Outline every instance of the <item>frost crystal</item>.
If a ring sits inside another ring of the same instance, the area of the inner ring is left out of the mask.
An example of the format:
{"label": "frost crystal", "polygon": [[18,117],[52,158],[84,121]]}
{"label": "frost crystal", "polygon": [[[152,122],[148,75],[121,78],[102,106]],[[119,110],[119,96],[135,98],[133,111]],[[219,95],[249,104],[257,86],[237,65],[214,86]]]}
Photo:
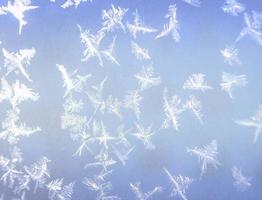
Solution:
{"label": "frost crystal", "polygon": [[199,162],[201,166],[201,174],[200,178],[206,173],[207,169],[209,166],[210,165],[216,168],[220,165],[220,163],[217,158],[218,153],[217,150],[217,145],[216,140],[213,140],[211,143],[205,146],[200,148],[198,147],[192,148],[194,149],[187,148],[187,152],[194,155],[198,157]]}
{"label": "frost crystal", "polygon": [[165,87],[163,94],[164,106],[163,104],[164,111],[166,118],[163,123],[162,126],[164,128],[169,128],[171,124],[176,130],[178,130],[180,116],[184,110],[183,106],[181,104],[181,99],[177,96],[168,97],[168,92],[166,88]]}
{"label": "frost crystal", "polygon": [[133,151],[135,147],[132,147],[126,150],[124,151],[126,152],[120,152],[117,148],[113,147],[114,151],[114,152],[116,156],[123,166],[125,166],[127,161],[128,161],[129,157],[129,156]]}
{"label": "frost crystal", "polygon": [[124,125],[119,125],[121,126],[117,127],[117,131],[116,129],[118,135],[117,136],[117,140],[118,140],[117,144],[121,144],[125,147],[128,148],[126,147],[130,147],[131,144],[130,143],[128,139],[127,140],[127,135],[130,131],[129,130],[125,130],[125,129]]}
{"label": "frost crystal", "polygon": [[240,191],[244,191],[248,189],[250,186],[251,188],[251,182],[250,184],[251,179],[252,178],[243,176],[242,171],[242,170],[234,166],[232,169],[232,174],[234,179],[234,183],[233,183],[235,188]]}
{"label": "frost crystal", "polygon": [[137,132],[138,133],[134,133],[131,135],[135,136],[138,139],[142,141],[146,149],[151,150],[155,149],[155,145],[152,143],[151,139],[152,137],[155,133],[151,131],[152,127],[153,126],[150,126],[146,128],[145,129],[142,125],[136,124]]}
{"label": "frost crystal", "polygon": [[241,64],[241,63],[238,57],[238,50],[236,48],[232,47],[226,47],[226,48],[220,51],[220,52],[224,58],[224,62],[229,64],[230,65],[237,64]]}
{"label": "frost crystal", "polygon": [[260,104],[255,114],[248,119],[244,120],[237,120],[236,123],[242,126],[251,127],[255,128],[254,137],[254,144],[257,141],[258,137],[262,132],[262,107]]}
{"label": "frost crystal", "polygon": [[[82,3],[87,2],[91,2],[94,0],[66,0],[66,2],[65,2],[60,6],[65,9],[73,6],[76,8]],[[56,0],[52,0],[54,1]]]}
{"label": "frost crystal", "polygon": [[14,52],[10,52],[3,48],[2,50],[4,57],[4,67],[8,68],[7,69],[6,76],[12,72],[14,71],[16,73],[21,73],[27,80],[31,82],[32,81],[29,76],[29,75],[26,70],[26,69],[30,64],[31,60],[34,56],[36,52],[34,48],[28,49],[22,49],[15,53]]}
{"label": "frost crystal", "polygon": [[230,97],[231,98],[233,99],[234,98],[232,93],[234,88],[240,86],[245,86],[247,84],[247,80],[245,75],[236,75],[223,72],[222,77],[222,81],[220,85],[222,90],[228,93]]}
{"label": "frost crystal", "polygon": [[80,38],[85,48],[84,52],[83,53],[83,58],[80,60],[83,62],[87,61],[91,58],[93,57],[97,57],[99,62],[99,65],[102,66],[104,65],[103,58],[102,60],[103,57],[114,64],[119,65],[119,64],[116,59],[113,55],[113,49],[115,45],[115,40],[116,38],[114,37],[113,41],[112,41],[107,49],[103,50],[100,49],[100,45],[105,35],[105,32],[102,30],[98,31],[96,35],[91,34],[90,31],[85,30],[84,31],[80,25],[77,25],[79,29],[80,33]]}
{"label": "frost crystal", "polygon": [[117,37],[114,37],[108,48],[109,49],[103,50],[101,51],[102,55],[109,61],[114,64],[119,65],[120,65],[116,59],[113,54],[114,54],[114,49],[116,38]]}
{"label": "frost crystal", "polygon": [[202,107],[201,103],[195,96],[191,95],[184,105],[184,108],[190,111],[194,114],[201,124],[203,124],[202,116],[201,109],[202,111]]}
{"label": "frost crystal", "polygon": [[46,186],[49,191],[49,196],[48,196],[50,200],[71,200],[72,198],[73,191],[74,185],[74,183],[70,183],[67,185],[63,186],[63,179],[55,179],[47,184]]}
{"label": "frost crystal", "polygon": [[91,134],[88,134],[85,130],[77,134],[77,138],[79,142],[80,141],[81,144],[79,146],[77,150],[74,154],[74,155],[81,156],[83,151],[83,150],[87,150],[88,152],[93,153],[90,147],[89,146],[94,143],[95,139]]}
{"label": "frost crystal", "polygon": [[0,139],[6,139],[9,143],[13,144],[18,142],[19,138],[22,136],[29,136],[37,132],[41,131],[42,130],[38,127],[34,128],[28,127],[25,123],[21,123],[17,113],[14,111],[9,111],[5,120],[2,121],[2,127],[3,131],[0,132]]}
{"label": "frost crystal", "polygon": [[92,57],[97,57],[101,66],[103,66],[103,63],[101,55],[99,48],[101,41],[104,37],[104,32],[100,31],[95,35],[91,34],[90,31],[84,30],[82,28],[79,24],[78,26],[80,33],[80,38],[82,43],[84,44],[85,48],[83,55],[84,57],[80,60],[82,61],[86,61],[90,59]]}
{"label": "frost crystal", "polygon": [[226,13],[228,13],[234,16],[238,16],[240,14],[245,11],[245,7],[244,4],[240,3],[235,0],[226,0],[226,1],[222,7],[222,10]]}
{"label": "frost crystal", "polygon": [[168,14],[166,16],[169,20],[168,24],[165,24],[163,28],[162,32],[159,33],[156,37],[156,39],[166,36],[170,34],[172,34],[172,36],[176,43],[180,41],[180,35],[178,31],[179,27],[179,25],[177,19],[177,12],[176,5],[170,5],[168,10]]}
{"label": "frost crystal", "polygon": [[43,156],[40,160],[28,167],[26,165],[24,168],[26,172],[31,178],[34,182],[35,180],[35,190],[39,188],[37,187],[44,187],[44,186],[46,183],[47,178],[50,178],[50,172],[49,174],[48,164],[50,161],[48,158],[44,157]]}
{"label": "frost crystal", "polygon": [[0,9],[0,15],[4,15],[8,13],[12,14],[18,21],[19,23],[19,34],[21,34],[23,26],[25,26],[27,23],[24,18],[24,13],[30,10],[32,10],[38,8],[38,6],[32,6],[31,4],[31,0],[14,0],[13,4],[11,4],[11,1],[8,1],[7,6],[1,6]]}
{"label": "frost crystal", "polygon": [[82,182],[88,189],[97,193],[96,200],[120,200],[120,198],[119,197],[115,195],[111,195],[109,194],[113,188],[111,182],[104,180],[105,179],[100,177],[105,176],[109,175],[108,174],[106,171],[106,173],[102,171],[99,175],[94,177],[95,178],[84,178],[83,182]]}
{"label": "frost crystal", "polygon": [[196,7],[200,7],[201,3],[199,0],[182,0],[185,2],[188,4],[189,4]]}
{"label": "frost crystal", "polygon": [[151,58],[147,49],[141,47],[136,43],[133,41],[132,40],[131,45],[132,54],[134,54],[137,59],[140,60],[150,60]]}
{"label": "frost crystal", "polygon": [[161,78],[159,77],[154,77],[154,69],[152,65],[152,64],[147,67],[145,67],[143,66],[142,70],[137,74],[135,74],[135,78],[137,79],[140,86],[140,90],[142,91],[158,85],[161,83]]}
{"label": "frost crystal", "polygon": [[141,19],[139,15],[137,10],[133,13],[134,17],[134,20],[133,24],[127,23],[127,27],[129,31],[135,39],[137,37],[137,33],[141,33],[140,32],[143,34],[148,33],[152,33],[157,32],[157,29],[152,28],[145,25],[144,26],[144,22]]}
{"label": "frost crystal", "polygon": [[107,80],[107,77],[106,77],[97,85],[92,86],[91,90],[88,90],[86,93],[89,99],[93,105],[96,112],[97,109],[98,110],[102,113],[104,113],[106,105],[104,100],[103,95],[105,84]]}
{"label": "frost crystal", "polygon": [[116,7],[113,5],[111,5],[111,9],[107,10],[102,10],[102,19],[104,20],[102,26],[103,24],[103,28],[100,30],[107,32],[113,31],[116,29],[120,28],[124,31],[125,31],[125,27],[122,21],[124,17],[124,16],[128,10],[129,9],[119,8],[121,7]]}
{"label": "frost crystal", "polygon": [[137,90],[133,90],[135,91],[129,91],[125,98],[124,102],[124,106],[127,108],[132,110],[135,114],[137,119],[141,118],[140,117],[140,112],[141,114],[140,107],[140,102],[141,102],[143,98],[139,93]]}
{"label": "frost crystal", "polygon": [[161,192],[162,190],[163,189],[159,186],[156,186],[155,188],[150,191],[145,193],[141,191],[140,186],[140,182],[136,182],[138,183],[130,183],[131,190],[132,190],[137,200],[147,200],[152,199],[154,195]]}
{"label": "frost crystal", "polygon": [[171,185],[172,190],[171,193],[171,197],[175,197],[178,196],[183,200],[187,200],[186,193],[186,191],[193,181],[194,180],[188,177],[179,175],[180,176],[174,176],[165,168],[164,167],[164,171],[168,177],[169,180]]}
{"label": "frost crystal", "polygon": [[111,136],[110,135],[106,130],[106,129],[103,123],[101,121],[100,128],[100,135],[96,137],[96,140],[98,140],[99,144],[103,146],[107,151],[109,147],[108,146],[108,142],[115,140],[116,140],[116,138]]}
{"label": "frost crystal", "polygon": [[244,27],[241,31],[239,35],[236,40],[237,41],[238,41],[244,37],[244,36],[248,35],[253,39],[260,45],[262,45],[262,14],[254,11],[252,11],[252,14],[244,13]]}
{"label": "frost crystal", "polygon": [[0,91],[0,102],[7,100],[11,104],[13,109],[18,110],[20,110],[16,107],[21,103],[28,100],[35,101],[37,101],[39,98],[39,94],[32,91],[33,90],[29,88],[23,84],[22,84],[17,80],[11,85],[5,80],[7,79],[2,78],[1,81],[1,85],[2,87]]}
{"label": "frost crystal", "polygon": [[205,75],[200,73],[197,74],[193,74],[190,76],[189,77],[185,82],[183,86],[184,89],[195,90],[199,90],[203,92],[208,91],[206,90],[210,90],[213,88],[207,84],[205,80]]}
{"label": "frost crystal", "polygon": [[66,89],[64,96],[65,97],[72,95],[72,94],[73,91],[77,92],[81,92],[86,82],[91,76],[90,74],[84,75],[86,76],[74,75],[78,72],[77,71],[76,69],[73,73],[69,74],[66,69],[63,65],[57,64],[58,71],[60,72],[63,79],[64,84],[63,85]]}

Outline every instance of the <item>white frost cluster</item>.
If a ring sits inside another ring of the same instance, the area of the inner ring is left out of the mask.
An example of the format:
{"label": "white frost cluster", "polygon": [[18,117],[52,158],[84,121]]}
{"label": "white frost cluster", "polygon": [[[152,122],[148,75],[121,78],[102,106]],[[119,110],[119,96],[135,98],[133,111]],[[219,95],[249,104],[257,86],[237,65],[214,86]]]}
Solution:
{"label": "white frost cluster", "polygon": [[226,1],[222,7],[222,10],[226,13],[228,13],[234,16],[238,16],[240,14],[245,11],[245,7],[244,4],[241,3],[235,0],[226,0]]}
{"label": "white frost cluster", "polygon": [[232,169],[232,174],[234,179],[234,183],[233,184],[236,189],[240,191],[244,191],[248,189],[250,186],[251,188],[251,179],[250,177],[246,177],[242,174],[242,170],[234,166]]}
{"label": "white frost cluster", "polygon": [[254,137],[254,144],[257,141],[258,137],[262,132],[262,107],[260,104],[255,114],[248,119],[244,120],[237,120],[236,123],[242,126],[250,127],[255,128]]}
{"label": "white frost cluster", "polygon": [[222,81],[220,85],[222,90],[228,93],[229,97],[233,99],[233,95],[232,93],[234,88],[237,87],[242,86],[242,87],[246,85],[247,84],[247,80],[245,75],[239,75],[231,74],[224,72],[223,71],[222,77]]}
{"label": "white frost cluster", "polygon": [[253,10],[251,14],[245,13],[244,14],[244,26],[236,40],[237,42],[245,36],[249,36],[253,39],[260,45],[262,45],[262,13],[261,13],[254,11]]}
{"label": "white frost cluster", "polygon": [[9,0],[7,4],[7,6],[1,6],[0,9],[0,15],[5,15],[9,13],[13,15],[18,21],[19,23],[19,34],[21,34],[22,30],[22,29],[27,23],[28,22],[24,19],[25,15],[24,13],[28,11],[33,10],[39,7],[37,6],[32,6],[31,4],[31,0],[14,0],[12,5],[11,0]]}
{"label": "white frost cluster", "polygon": [[168,23],[164,25],[163,29],[156,37],[156,39],[166,36],[170,34],[172,34],[172,36],[176,43],[180,41],[180,35],[178,31],[179,29],[179,24],[177,18],[177,9],[176,5],[170,5],[168,11],[168,13],[165,17],[169,19],[169,21]]}
{"label": "white frost cluster", "polygon": [[214,166],[212,167],[216,168],[220,165],[221,165],[217,158],[218,154],[217,148],[217,144],[216,140],[213,140],[211,143],[202,147],[188,148],[187,147],[187,152],[198,157],[199,162],[201,167],[201,174],[200,178],[206,173],[209,166]]}

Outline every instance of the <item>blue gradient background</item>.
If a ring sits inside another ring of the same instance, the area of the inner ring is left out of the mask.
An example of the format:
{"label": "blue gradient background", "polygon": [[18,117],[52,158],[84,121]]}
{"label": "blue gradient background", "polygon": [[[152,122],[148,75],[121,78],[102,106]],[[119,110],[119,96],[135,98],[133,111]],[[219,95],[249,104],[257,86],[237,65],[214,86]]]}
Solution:
{"label": "blue gradient background", "polygon": [[[96,0],[92,3],[83,3],[76,9],[72,8],[64,9],[60,8],[62,1],[51,3],[46,0],[37,0],[32,3],[41,7],[26,13],[25,18],[29,23],[23,28],[22,35],[18,35],[18,23],[12,15],[0,16],[0,47],[12,51],[34,47],[37,52],[28,69],[33,81],[32,88],[40,93],[40,98],[38,102],[26,102],[21,107],[23,120],[30,125],[42,127],[42,131],[20,141],[18,146],[22,149],[25,165],[29,165],[42,156],[46,156],[51,160],[50,169],[53,178],[63,178],[66,183],[76,181],[73,199],[79,200],[90,199],[95,199],[95,194],[87,189],[81,182],[84,176],[89,176],[93,173],[92,169],[84,169],[84,165],[90,161],[91,157],[87,153],[80,157],[71,157],[78,145],[71,140],[68,131],[60,129],[64,89],[62,87],[62,79],[55,65],[63,64],[70,72],[77,68],[80,74],[92,73],[94,83],[101,80],[106,74],[109,78],[106,87],[106,93],[123,99],[125,91],[134,89],[138,87],[133,75],[139,71],[143,64],[135,59],[131,52],[130,45],[131,35],[120,30],[108,35],[102,45],[106,46],[115,34],[117,35],[115,54],[121,66],[115,66],[107,61],[102,69],[95,58],[87,62],[80,62],[82,55],[83,47],[79,38],[79,31],[76,24],[80,24],[84,29],[89,29],[94,33],[102,27],[101,10],[110,8],[111,4],[130,9],[125,17],[123,22],[133,22],[132,12],[138,9],[139,14],[147,25],[160,29],[166,21],[164,17],[170,4],[176,3],[177,7],[177,17],[180,24],[181,41],[177,44],[169,37],[154,40],[155,34],[139,35],[136,41],[142,46],[149,49],[156,72],[162,79],[162,84],[145,92],[142,107],[141,123],[145,125],[153,124],[153,128],[157,129],[163,120],[162,101],[162,93],[164,86],[168,88],[171,94],[176,94],[185,99],[191,94],[196,95],[201,101],[203,105],[204,125],[200,125],[193,115],[189,114],[182,115],[179,133],[172,129],[163,131],[152,138],[157,148],[153,151],[146,151],[140,142],[131,138],[132,143],[136,145],[135,151],[131,156],[126,166],[116,165],[110,179],[114,188],[111,194],[117,194],[124,199],[135,199],[129,187],[129,182],[141,181],[142,191],[148,191],[156,185],[165,186],[165,191],[154,197],[160,200],[169,199],[170,189],[168,179],[161,168],[166,167],[175,175],[186,175],[196,179],[186,192],[189,200],[257,200],[262,198],[262,137],[259,137],[257,143],[253,143],[253,129],[238,126],[233,120],[246,118],[253,115],[262,98],[262,47],[249,37],[245,37],[235,45],[239,50],[241,65],[231,66],[225,63],[220,53],[221,49],[233,44],[243,25],[243,16],[236,17],[223,13],[221,7],[225,1],[217,0],[203,0],[200,8],[193,7],[179,0],[174,1],[166,0]],[[216,170],[210,168],[201,181],[199,181],[200,170],[197,158],[186,153],[186,147],[202,146],[214,139],[218,141],[219,161],[223,164]],[[222,72],[227,72],[239,74],[246,74],[248,81],[247,87],[237,88],[234,92],[235,99],[233,101],[219,88]],[[184,91],[181,86],[191,73],[205,73],[207,81],[215,89],[207,93]],[[231,169],[235,165],[242,168],[243,174],[252,177],[252,187],[244,192],[237,192],[233,185]],[[241,0],[246,6],[247,13],[253,10],[262,11],[262,2],[258,0]],[[28,200],[43,200],[47,199],[46,191],[39,190],[38,194],[29,193]],[[8,152],[9,146],[1,140],[0,152]],[[1,104],[1,120],[5,112],[5,105]],[[0,185],[0,192],[8,194],[6,188]],[[109,119],[109,124],[116,124],[118,119]],[[3,57],[1,53],[0,58],[0,66],[3,66]],[[123,123],[134,124],[132,120]],[[19,80],[26,82],[20,75]],[[7,2],[1,0],[2,6]],[[17,75],[12,75],[15,80]],[[5,74],[2,69],[1,75]]]}

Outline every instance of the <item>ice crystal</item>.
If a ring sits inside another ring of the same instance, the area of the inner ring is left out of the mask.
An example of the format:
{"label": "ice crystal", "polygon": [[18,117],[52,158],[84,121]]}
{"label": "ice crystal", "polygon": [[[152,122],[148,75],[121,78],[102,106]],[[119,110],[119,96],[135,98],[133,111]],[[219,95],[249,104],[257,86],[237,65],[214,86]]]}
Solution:
{"label": "ice crystal", "polygon": [[31,62],[31,60],[34,56],[36,52],[37,51],[33,48],[29,49],[22,49],[18,51],[20,52],[10,52],[3,48],[2,50],[4,57],[4,65],[7,69],[6,76],[12,72],[14,71],[16,73],[21,73],[28,81],[32,81],[27,71],[26,70],[28,66]]}
{"label": "ice crystal", "polygon": [[133,151],[135,147],[132,147],[126,150],[124,151],[126,152],[121,152],[115,147],[113,147],[114,151],[114,153],[123,166],[125,166],[127,161],[128,161],[129,157],[129,156]]}
{"label": "ice crystal", "polygon": [[164,171],[168,177],[169,181],[171,185],[172,190],[171,191],[171,197],[175,197],[177,196],[181,198],[183,200],[187,200],[186,193],[186,191],[193,181],[194,180],[188,177],[179,175],[180,176],[174,176],[165,168],[164,167]]}
{"label": "ice crystal", "polygon": [[169,20],[169,22],[168,23],[164,25],[163,29],[156,37],[156,39],[166,36],[170,34],[172,34],[172,36],[176,43],[180,41],[180,35],[178,31],[179,27],[179,25],[177,19],[177,10],[176,5],[170,5],[168,10],[168,14],[166,16]]}
{"label": "ice crystal", "polygon": [[183,106],[181,104],[181,99],[177,96],[173,95],[175,96],[169,97],[168,95],[168,91],[165,87],[163,94],[164,105],[163,106],[164,112],[166,117],[162,125],[163,128],[168,128],[171,126],[173,126],[178,131],[180,115],[185,111],[184,110]]}
{"label": "ice crystal", "polygon": [[140,47],[136,42],[132,41],[131,44],[132,55],[133,53],[137,59],[140,60],[150,60],[151,58],[147,49]]}
{"label": "ice crystal", "polygon": [[84,45],[85,49],[83,53],[83,58],[80,60],[83,62],[87,61],[91,58],[93,57],[97,57],[100,66],[104,66],[103,57],[108,60],[114,64],[119,65],[118,61],[116,59],[113,55],[113,49],[115,45],[115,40],[116,38],[114,37],[113,41],[112,41],[107,49],[102,50],[100,47],[101,42],[105,36],[105,32],[102,30],[98,31],[96,35],[94,35],[88,30],[83,30],[81,26],[79,25],[77,25],[79,29],[81,42]]}
{"label": "ice crystal", "polygon": [[228,65],[239,64],[241,63],[238,57],[238,53],[239,54],[237,49],[233,47],[229,47],[229,46],[224,49],[219,52],[222,54],[222,55],[224,59],[224,62],[230,64]]}
{"label": "ice crystal", "polygon": [[132,190],[137,200],[148,200],[153,198],[151,197],[158,193],[162,191],[162,187],[158,186],[157,186],[153,189],[150,191],[145,193],[141,191],[140,186],[140,182],[135,182],[137,183],[130,183],[131,190]]}
{"label": "ice crystal", "polygon": [[84,76],[76,75],[77,71],[75,70],[73,73],[69,74],[66,69],[63,65],[58,64],[56,65],[59,71],[60,72],[63,79],[64,84],[63,85],[66,89],[64,96],[65,97],[72,94],[72,92],[81,92],[86,82],[91,76],[92,75],[88,74]]}
{"label": "ice crystal", "polygon": [[[87,2],[91,2],[94,0],[67,0],[60,6],[65,9],[73,6],[76,8],[82,3]],[[54,1],[56,0],[52,0]]]}
{"label": "ice crystal", "polygon": [[119,7],[116,7],[113,5],[110,6],[112,7],[108,10],[102,10],[103,28],[100,30],[104,31],[109,32],[115,31],[114,30],[119,28],[125,31],[125,27],[122,21],[124,17],[124,16],[128,10],[128,9],[123,8]]}
{"label": "ice crystal", "polygon": [[236,189],[240,191],[244,191],[248,189],[250,186],[251,188],[251,182],[250,184],[251,179],[252,178],[243,176],[241,168],[240,169],[234,166],[232,169],[232,174],[234,179],[234,183],[233,184]]}
{"label": "ice crystal", "polygon": [[247,80],[245,75],[239,75],[231,74],[223,72],[222,77],[222,81],[220,85],[222,90],[228,93],[229,97],[233,99],[234,98],[232,92],[233,94],[233,90],[235,87],[244,86],[247,84]]}
{"label": "ice crystal", "polygon": [[21,123],[17,112],[15,111],[10,110],[7,114],[6,118],[2,122],[2,129],[3,129],[0,133],[0,139],[6,139],[9,143],[14,144],[12,143],[17,143],[20,138],[20,137],[25,136],[23,137],[27,136],[27,137],[37,132],[41,131],[42,130],[38,127],[34,128],[28,127],[25,123]]}
{"label": "ice crystal", "polygon": [[216,140],[213,140],[211,143],[202,147],[197,147],[190,149],[192,148],[187,148],[187,152],[198,157],[199,162],[201,166],[201,177],[206,173],[208,168],[210,165],[216,168],[220,165],[220,163],[217,158],[218,153],[217,148],[217,144]]}
{"label": "ice crystal", "polygon": [[144,145],[147,150],[151,150],[155,149],[155,145],[152,143],[151,139],[154,134],[156,134],[151,130],[152,128],[152,126],[150,126],[146,128],[145,128],[141,125],[140,124],[136,124],[137,131],[138,132],[131,134],[137,138],[137,139],[142,141]]}
{"label": "ice crystal", "polygon": [[108,147],[108,142],[113,141],[111,140],[116,140],[116,138],[110,135],[107,131],[103,123],[101,121],[100,126],[100,131],[101,131],[100,135],[96,137],[96,140],[98,140],[99,144],[103,146],[106,150],[110,147]]}
{"label": "ice crystal", "polygon": [[222,10],[226,13],[228,13],[234,16],[238,16],[240,14],[245,11],[245,7],[244,4],[241,3],[235,0],[226,0],[223,6],[222,5]]}
{"label": "ice crystal", "polygon": [[11,14],[18,20],[19,24],[19,34],[21,34],[23,26],[25,26],[27,23],[24,18],[25,17],[24,14],[25,12],[38,8],[38,6],[32,6],[31,4],[31,0],[14,0],[12,5],[10,0],[7,2],[7,6],[1,6],[0,9],[0,15],[4,15],[9,13]]}
{"label": "ice crystal", "polygon": [[161,83],[161,78],[159,77],[154,77],[154,69],[152,65],[152,64],[146,67],[143,66],[141,70],[138,74],[135,74],[135,78],[137,79],[140,86],[140,90],[142,91],[158,85]]}
{"label": "ice crystal", "polygon": [[129,91],[125,98],[124,102],[124,106],[127,108],[132,110],[135,114],[137,119],[141,118],[140,117],[141,112],[140,109],[140,102],[141,102],[143,98],[139,93],[139,91],[135,90],[131,91]]}
{"label": "ice crystal", "polygon": [[194,114],[201,124],[203,123],[201,109],[202,111],[202,106],[200,101],[194,96],[192,95],[190,95],[189,98],[184,105],[184,108],[190,111]]}
{"label": "ice crystal", "polygon": [[46,183],[48,177],[49,179],[50,177],[50,173],[48,167],[48,163],[51,161],[46,157],[42,157],[40,160],[28,167],[29,166],[25,166],[24,168],[26,172],[35,183],[35,190],[39,188],[37,187],[44,187]]}
{"label": "ice crystal", "polygon": [[143,33],[141,34],[152,33],[157,32],[157,29],[153,28],[150,27],[145,25],[143,21],[141,19],[139,15],[137,10],[133,13],[134,17],[134,20],[133,24],[129,23],[127,23],[127,27],[132,36],[135,38],[137,37],[137,33]]}
{"label": "ice crystal", "polygon": [[237,120],[236,123],[242,126],[250,127],[255,128],[254,137],[254,144],[257,141],[258,137],[262,132],[262,107],[260,104],[255,114],[248,119],[244,120]]}
{"label": "ice crystal", "polygon": [[208,91],[206,90],[210,90],[212,89],[211,85],[210,87],[205,80],[205,74],[199,73],[195,74],[193,74],[190,76],[189,77],[185,82],[183,86],[184,89],[195,90],[199,90],[203,92]]}
{"label": "ice crystal", "polygon": [[238,41],[243,38],[243,37],[247,35],[251,37],[253,39],[260,45],[262,45],[262,14],[258,12],[254,11],[253,10],[251,14],[245,13],[244,14],[244,27],[241,31],[239,35],[236,40],[237,41]]}
{"label": "ice crystal", "polygon": [[183,0],[184,2],[191,5],[196,7],[200,7],[201,3],[200,0]]}
{"label": "ice crystal", "polygon": [[25,101],[31,100],[32,101],[37,101],[39,98],[39,94],[32,91],[33,90],[29,88],[23,84],[21,84],[17,79],[11,86],[4,77],[1,80],[2,89],[1,87],[0,94],[0,102],[7,100],[11,104],[13,109],[18,110],[19,110],[18,105]]}

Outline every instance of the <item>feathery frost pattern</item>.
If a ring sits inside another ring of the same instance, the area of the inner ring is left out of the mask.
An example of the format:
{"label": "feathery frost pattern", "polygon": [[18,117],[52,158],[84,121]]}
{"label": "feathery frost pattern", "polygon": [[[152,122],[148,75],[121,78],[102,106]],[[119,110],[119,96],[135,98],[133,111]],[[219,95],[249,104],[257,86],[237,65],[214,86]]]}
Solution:
{"label": "feathery frost pattern", "polygon": [[211,143],[202,147],[188,148],[187,147],[187,152],[198,157],[199,162],[201,167],[201,177],[206,173],[208,168],[210,165],[214,167],[215,168],[217,168],[220,164],[217,157],[218,153],[217,148],[217,144],[216,140],[213,140]]}
{"label": "feathery frost pattern", "polygon": [[125,27],[122,21],[124,17],[124,16],[128,10],[128,9],[123,8],[119,7],[115,7],[114,5],[111,5],[111,8],[108,10],[102,10],[102,19],[104,20],[102,26],[103,24],[103,28],[100,30],[108,32],[109,31],[114,31],[114,30],[119,28],[125,31]]}
{"label": "feathery frost pattern", "polygon": [[244,26],[236,40],[237,42],[245,36],[249,36],[253,39],[260,45],[262,45],[262,14],[258,12],[254,11],[253,10],[251,14],[245,13],[244,14]]}
{"label": "feathery frost pattern", "polygon": [[260,104],[255,114],[248,119],[244,120],[237,120],[236,123],[242,126],[250,127],[255,128],[254,137],[254,143],[256,143],[256,140],[257,142],[259,136],[262,132],[262,107]]}
{"label": "feathery frost pattern", "polygon": [[[73,6],[76,8],[82,3],[87,2],[91,2],[94,0],[67,0],[60,6],[65,9]],[[56,1],[54,0],[50,0],[54,2]]]}
{"label": "feathery frost pattern", "polygon": [[6,6],[1,6],[0,9],[0,15],[5,15],[10,13],[11,14],[18,20],[19,24],[19,34],[23,33],[22,32],[22,28],[27,24],[27,22],[24,18],[25,12],[38,8],[38,6],[35,6],[31,5],[31,0],[14,0],[12,4],[11,1],[8,1]]}
{"label": "feathery frost pattern", "polygon": [[224,59],[225,63],[228,63],[230,65],[236,64],[240,64],[241,63],[238,57],[238,50],[236,48],[232,47],[226,47],[226,48],[220,51]]}
{"label": "feathery frost pattern", "polygon": [[6,76],[12,72],[21,73],[28,81],[32,81],[29,76],[28,72],[26,70],[27,66],[30,65],[31,60],[34,56],[36,52],[34,48],[28,49],[22,49],[15,53],[14,52],[10,52],[3,48],[2,51],[5,59],[4,60],[4,65],[7,69]]}
{"label": "feathery frost pattern", "polygon": [[144,193],[143,193],[140,188],[140,183],[138,182],[136,183],[130,183],[131,190],[132,190],[137,200],[145,200],[152,199],[152,195],[153,196],[157,193],[161,192],[162,190],[163,189],[159,186],[157,186],[152,190],[148,192]]}
{"label": "feathery frost pattern", "polygon": [[161,83],[161,78],[159,77],[153,77],[154,75],[154,69],[152,65],[152,64],[147,67],[145,67],[143,66],[141,71],[137,74],[135,74],[135,78],[138,80],[140,87],[141,91],[148,89],[154,86],[160,85]]}
{"label": "feathery frost pattern", "polygon": [[228,13],[234,16],[238,16],[240,14],[245,11],[245,7],[244,4],[241,3],[235,0],[226,0],[226,1],[222,7],[222,10],[226,13]]}
{"label": "feathery frost pattern", "polygon": [[129,23],[127,23],[127,27],[129,31],[134,38],[136,38],[138,33],[146,34],[147,33],[153,33],[157,32],[157,29],[153,28],[150,27],[145,25],[143,21],[141,20],[140,15],[139,15],[137,10],[132,14],[134,15],[134,19],[133,24]]}
{"label": "feathery frost pattern", "polygon": [[200,7],[201,3],[200,0],[183,0],[184,2],[188,4],[196,7]]}
{"label": "feathery frost pattern", "polygon": [[163,29],[156,37],[156,39],[166,36],[170,34],[172,34],[172,36],[176,43],[180,41],[180,35],[178,31],[179,27],[179,24],[177,18],[177,10],[176,5],[170,5],[168,10],[168,14],[165,17],[169,19],[169,21],[168,23],[164,25]]}
{"label": "feathery frost pattern", "polygon": [[138,60],[150,60],[151,58],[147,49],[141,47],[136,43],[132,41],[131,44],[132,53],[133,53]]}
{"label": "feathery frost pattern", "polygon": [[98,61],[99,61],[99,65],[104,66],[103,57],[115,64],[119,65],[119,64],[116,60],[112,54],[113,54],[113,50],[115,42],[115,37],[112,42],[109,46],[108,49],[102,50],[100,48],[100,44],[103,39],[105,35],[104,31],[102,30],[98,31],[96,35],[91,34],[90,31],[84,30],[82,28],[79,24],[78,27],[80,31],[80,37],[81,41],[85,47],[85,49],[83,53],[83,58],[80,60],[84,62],[89,60],[89,59],[93,57],[97,57]]}
{"label": "feathery frost pattern", "polygon": [[[257,1],[231,0],[214,1],[190,0],[161,0],[157,1],[135,0],[44,0],[40,1],[24,0],[1,0],[0,5],[0,147],[0,200],[88,200],[154,200],[179,199],[183,200],[222,199],[230,193],[230,199],[261,199],[259,173],[261,146],[259,137],[262,133],[261,78],[261,56],[259,51],[262,45],[262,4]],[[248,114],[255,109],[254,113]]]}
{"label": "feathery frost pattern", "polygon": [[234,166],[232,169],[232,174],[234,179],[234,183],[233,183],[236,189],[242,191],[244,191],[248,189],[251,185],[251,182],[250,184],[251,179],[250,177],[246,177],[242,174],[242,170],[237,168],[237,167]]}
{"label": "feathery frost pattern", "polygon": [[163,107],[165,114],[166,118],[163,123],[162,126],[164,128],[168,128],[171,126],[172,126],[176,129],[174,130],[178,130],[179,126],[179,122],[180,116],[184,111],[184,109],[181,103],[181,99],[177,96],[175,96],[169,97],[168,92],[169,91],[165,88],[163,93],[163,97],[164,103]]}
{"label": "feathery frost pattern", "polygon": [[193,74],[187,79],[189,80],[186,80],[183,86],[184,89],[195,90],[199,90],[203,92],[208,91],[206,90],[210,90],[213,88],[207,84],[205,80],[205,75],[200,73],[197,74]]}
{"label": "feathery frost pattern", "polygon": [[231,74],[224,72],[223,71],[222,77],[222,81],[220,85],[222,90],[228,93],[229,97],[233,99],[233,93],[232,95],[233,90],[235,87],[244,86],[247,84],[247,80],[245,75],[237,75]]}
{"label": "feathery frost pattern", "polygon": [[178,176],[174,176],[165,168],[164,167],[164,171],[168,178],[172,189],[171,192],[170,196],[172,197],[176,197],[177,196],[183,200],[187,200],[186,193],[186,191],[194,180],[188,177],[179,175]]}
{"label": "feathery frost pattern", "polygon": [[152,143],[151,138],[155,133],[151,131],[152,127],[150,126],[146,128],[145,128],[141,125],[137,124],[136,127],[137,127],[137,131],[138,132],[131,134],[137,138],[137,139],[142,141],[146,149],[151,150],[155,149],[155,145]]}

